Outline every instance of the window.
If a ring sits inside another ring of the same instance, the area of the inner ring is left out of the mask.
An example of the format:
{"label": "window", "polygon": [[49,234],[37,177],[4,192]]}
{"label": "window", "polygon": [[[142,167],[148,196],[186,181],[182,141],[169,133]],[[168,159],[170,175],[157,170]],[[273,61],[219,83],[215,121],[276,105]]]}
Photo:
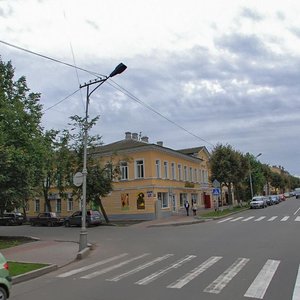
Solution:
{"label": "window", "polygon": [[135,173],[136,171],[136,177],[137,179],[144,178],[144,161],[142,160],[138,160],[134,163],[136,164]]}
{"label": "window", "polygon": [[25,207],[26,211],[29,211],[30,210],[30,206],[29,201],[26,201],[26,206]]}
{"label": "window", "polygon": [[73,198],[68,198],[67,203],[67,210],[69,211],[73,211]]}
{"label": "window", "polygon": [[167,179],[168,179],[169,175],[168,172],[168,162],[166,161],[164,161],[164,178]]}
{"label": "window", "polygon": [[202,170],[202,182],[205,183],[205,172],[206,171]]}
{"label": "window", "polygon": [[198,194],[191,194],[191,199],[193,204],[194,203],[198,204]]}
{"label": "window", "polygon": [[40,200],[38,199],[35,200],[35,204],[34,211],[36,212],[40,212]]}
{"label": "window", "polygon": [[171,176],[172,180],[175,180],[176,178],[175,167],[175,163],[171,163]]}
{"label": "window", "polygon": [[169,207],[168,194],[169,193],[160,192],[156,193],[158,194],[158,200],[160,200],[162,204],[161,203],[162,207],[163,208],[167,208]]}
{"label": "window", "polygon": [[187,181],[187,166],[184,166],[184,170],[183,179],[185,181]]}
{"label": "window", "polygon": [[161,164],[160,160],[156,160],[156,176],[157,178],[161,178]]}
{"label": "window", "polygon": [[178,164],[178,180],[182,180],[182,168],[181,164]]}
{"label": "window", "polygon": [[193,170],[191,166],[189,169],[189,181],[192,182],[193,182]]}
{"label": "window", "polygon": [[61,211],[61,199],[57,199],[56,202],[56,212],[60,213]]}
{"label": "window", "polygon": [[197,170],[195,167],[194,172],[194,180],[192,181],[197,182],[198,182],[197,174]]}
{"label": "window", "polygon": [[120,165],[121,180],[128,180],[128,166],[127,162],[121,162]]}
{"label": "window", "polygon": [[184,207],[184,203],[187,199],[187,194],[185,193],[180,193],[180,207]]}

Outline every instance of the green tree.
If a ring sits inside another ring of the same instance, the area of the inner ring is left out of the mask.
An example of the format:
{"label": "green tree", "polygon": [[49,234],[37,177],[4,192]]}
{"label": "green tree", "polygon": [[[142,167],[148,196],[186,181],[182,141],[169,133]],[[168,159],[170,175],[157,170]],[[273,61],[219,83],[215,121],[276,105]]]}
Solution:
{"label": "green tree", "polygon": [[24,76],[15,81],[14,78],[14,70],[11,62],[4,63],[0,57],[0,155],[1,159],[0,180],[0,199],[1,203],[0,208],[2,211],[21,207],[25,208],[26,202],[33,192],[38,179],[37,176],[40,158],[39,154],[36,150],[37,145],[41,142],[41,138],[43,134],[42,129],[40,124],[42,115],[40,102],[40,94],[36,93],[30,93],[30,89],[27,86],[26,80]]}
{"label": "green tree", "polygon": [[211,179],[216,179],[228,188],[229,198],[229,202],[232,206],[233,201],[232,192],[232,188],[239,185],[248,173],[249,168],[249,164],[247,160],[242,153],[237,151],[233,149],[231,145],[225,145],[219,144],[214,147],[210,158],[211,174]]}

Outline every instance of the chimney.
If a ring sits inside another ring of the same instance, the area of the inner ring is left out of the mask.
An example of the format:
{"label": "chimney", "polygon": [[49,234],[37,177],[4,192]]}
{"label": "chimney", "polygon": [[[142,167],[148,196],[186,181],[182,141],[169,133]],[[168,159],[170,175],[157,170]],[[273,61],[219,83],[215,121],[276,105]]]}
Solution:
{"label": "chimney", "polygon": [[132,133],[132,139],[134,140],[138,140],[138,133]]}
{"label": "chimney", "polygon": [[142,141],[146,143],[150,142],[149,141],[149,138],[147,136],[143,136],[142,138],[141,136],[141,141]]}
{"label": "chimney", "polygon": [[130,140],[132,136],[131,137],[131,132],[125,132],[125,140]]}
{"label": "chimney", "polygon": [[162,147],[163,145],[163,141],[157,141],[157,145]]}

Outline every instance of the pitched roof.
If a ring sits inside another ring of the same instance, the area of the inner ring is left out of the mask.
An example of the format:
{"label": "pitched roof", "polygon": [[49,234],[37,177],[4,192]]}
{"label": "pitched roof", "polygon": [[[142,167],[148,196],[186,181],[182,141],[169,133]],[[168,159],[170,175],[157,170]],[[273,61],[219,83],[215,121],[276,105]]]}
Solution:
{"label": "pitched roof", "polygon": [[185,158],[201,160],[200,158],[196,157],[180,151],[169,148],[156,144],[149,143],[137,140],[131,139],[126,139],[119,141],[109,144],[97,147],[91,150],[90,151],[91,154],[98,155],[109,155],[113,154],[117,152],[130,152],[142,150],[142,149],[149,150],[149,149],[161,151],[172,153],[174,155],[184,156]]}

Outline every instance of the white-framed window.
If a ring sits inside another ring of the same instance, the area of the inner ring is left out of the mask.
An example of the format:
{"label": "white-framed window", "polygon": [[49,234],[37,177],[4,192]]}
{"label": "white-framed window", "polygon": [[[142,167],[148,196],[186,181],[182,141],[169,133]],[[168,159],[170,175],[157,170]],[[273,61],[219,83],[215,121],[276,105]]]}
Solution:
{"label": "white-framed window", "polygon": [[164,192],[158,192],[157,195],[159,201],[160,199],[161,203],[161,207],[164,208],[168,208],[169,206],[169,200],[168,193]]}
{"label": "white-framed window", "polygon": [[60,213],[61,211],[61,199],[57,199],[56,202],[56,212]]}
{"label": "white-framed window", "polygon": [[180,207],[184,207],[184,204],[187,199],[187,194],[185,193],[180,193]]}
{"label": "white-framed window", "polygon": [[202,170],[202,182],[205,183],[205,170]]}
{"label": "white-framed window", "polygon": [[191,199],[192,203],[194,203],[198,204],[198,194],[192,193],[191,195]]}
{"label": "white-framed window", "polygon": [[187,166],[184,166],[183,175],[183,180],[186,181],[187,181]]}
{"label": "white-framed window", "polygon": [[164,161],[164,178],[167,179],[169,178],[168,166],[168,162],[166,161]]}
{"label": "white-framed window", "polygon": [[67,211],[73,211],[74,203],[73,202],[73,198],[68,198],[67,201]]}
{"label": "white-framed window", "polygon": [[121,162],[120,163],[120,172],[121,180],[128,180],[128,163],[124,161],[123,161]]}
{"label": "white-framed window", "polygon": [[178,164],[178,180],[182,180],[182,165],[180,164]]}
{"label": "white-framed window", "polygon": [[189,167],[189,181],[192,182],[193,182],[193,168],[191,167]]}
{"label": "white-framed window", "polygon": [[201,183],[202,183],[202,174],[201,169],[198,169],[198,182]]}
{"label": "white-framed window", "polygon": [[175,164],[173,161],[171,164],[171,176],[172,180],[175,180],[176,179],[176,175]]}
{"label": "white-framed window", "polygon": [[197,174],[197,170],[195,167],[194,172],[194,182],[198,182]]}
{"label": "white-framed window", "polygon": [[157,178],[161,178],[161,164],[160,160],[156,160],[155,164],[156,176]]}
{"label": "white-framed window", "polygon": [[141,158],[140,160],[136,160],[135,163],[135,176],[136,174],[135,178],[139,179],[144,178],[144,162]]}
{"label": "white-framed window", "polygon": [[35,199],[34,204],[34,211],[36,212],[40,212],[40,200],[39,199]]}

